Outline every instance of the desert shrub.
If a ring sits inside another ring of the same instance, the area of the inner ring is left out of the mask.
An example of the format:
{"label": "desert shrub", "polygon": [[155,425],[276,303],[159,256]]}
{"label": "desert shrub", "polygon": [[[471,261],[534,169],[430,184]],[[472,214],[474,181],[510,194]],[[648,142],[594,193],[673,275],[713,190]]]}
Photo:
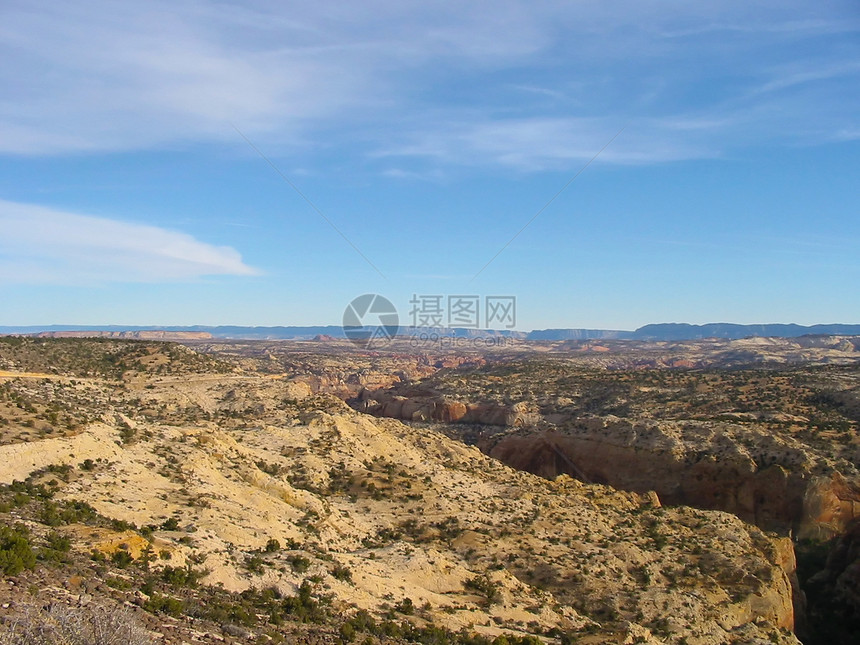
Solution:
{"label": "desert shrub", "polygon": [[398,623],[392,620],[376,621],[367,611],[361,610],[339,627],[342,642],[366,640],[359,637],[360,633],[374,635],[383,640],[394,639],[401,641],[433,645],[542,645],[543,641],[535,636],[519,636],[511,634],[503,634],[494,638],[477,634],[464,629],[458,632],[454,632],[433,624],[417,626],[407,622]]}
{"label": "desert shrub", "polygon": [[85,502],[69,500],[58,503],[49,500],[45,500],[39,515],[39,520],[43,523],[49,526],[57,526],[75,523],[92,523],[99,519],[99,515],[92,506]]}
{"label": "desert shrub", "polygon": [[346,582],[352,582],[352,574],[351,570],[347,567],[342,565],[336,565],[331,572],[332,576],[339,580]]}
{"label": "desert shrub", "polygon": [[464,586],[468,589],[472,590],[483,596],[489,605],[499,600],[499,592],[495,583],[488,576],[477,576],[464,582]]}
{"label": "desert shrub", "polygon": [[258,555],[245,556],[244,565],[247,570],[253,573],[262,574],[265,561]]}
{"label": "desert shrub", "polygon": [[193,569],[189,566],[185,567],[177,567],[167,566],[162,569],[161,574],[162,580],[175,587],[181,588],[184,587],[197,587],[199,579],[205,575],[205,571],[198,571]]}
{"label": "desert shrub", "polygon": [[73,608],[53,604],[49,610],[29,609],[0,629],[0,645],[152,645],[152,641],[146,630],[142,628],[128,611],[119,607],[92,606]]}
{"label": "desert shrub", "polygon": [[291,555],[287,557],[287,561],[291,566],[293,570],[299,573],[303,573],[309,568],[311,563],[308,558],[300,555]]}
{"label": "desert shrub", "polygon": [[177,517],[170,517],[161,524],[161,529],[168,531],[177,531],[179,528],[179,523]]}
{"label": "desert shrub", "polygon": [[126,422],[120,422],[120,437],[123,444],[131,444],[135,442],[137,437],[137,432],[135,428],[134,428]]}
{"label": "desert shrub", "polygon": [[393,607],[394,611],[406,615],[412,615],[415,609],[413,601],[408,597],[405,598]]}
{"label": "desert shrub", "polygon": [[255,463],[259,469],[273,477],[277,477],[283,474],[284,470],[282,466],[276,463],[268,463],[263,460],[259,460]]}
{"label": "desert shrub", "polygon": [[131,554],[127,551],[120,549],[113,553],[111,560],[114,565],[120,568],[125,568],[129,566],[134,560]]}
{"label": "desert shrub", "polygon": [[38,557],[42,561],[62,563],[68,561],[67,553],[71,550],[71,541],[68,537],[56,532],[51,532],[46,538],[46,545],[39,550]]}
{"label": "desert shrub", "polygon": [[441,521],[436,523],[435,526],[439,532],[440,539],[451,541],[462,534],[464,530],[460,525],[458,517],[450,516]]}
{"label": "desert shrub", "polygon": [[27,529],[22,525],[12,527],[0,524],[0,570],[6,575],[16,575],[25,569],[30,569],[35,566],[36,558],[31,546]]}
{"label": "desert shrub", "polygon": [[174,617],[178,617],[182,615],[184,610],[184,605],[182,601],[176,598],[160,594],[154,591],[147,600],[143,604],[144,609],[152,613],[164,613]]}
{"label": "desert shrub", "polygon": [[328,613],[326,606],[329,602],[328,598],[314,596],[312,587],[307,580],[300,585],[297,595],[287,597],[282,600],[280,609],[283,613],[300,622],[313,622],[320,623],[325,622],[328,618]]}
{"label": "desert shrub", "polygon": [[229,623],[249,627],[264,621],[274,625],[280,625],[287,621],[294,621],[306,623],[329,623],[332,618],[330,610],[331,596],[317,594],[309,579],[302,583],[296,596],[284,596],[277,588],[271,587],[261,589],[251,588],[237,594],[214,594],[204,603],[190,605],[186,614],[199,618],[203,618],[220,623]]}

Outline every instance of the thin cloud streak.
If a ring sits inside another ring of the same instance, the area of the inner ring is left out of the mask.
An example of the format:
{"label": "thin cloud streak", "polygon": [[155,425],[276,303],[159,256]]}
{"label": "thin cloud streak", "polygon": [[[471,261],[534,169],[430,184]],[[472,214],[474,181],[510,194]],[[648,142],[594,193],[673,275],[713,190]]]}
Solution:
{"label": "thin cloud streak", "polygon": [[194,280],[201,277],[218,275],[247,276],[261,275],[261,271],[244,263],[239,252],[230,247],[210,245],[187,234],[157,227],[62,211],[35,205],[0,200],[0,230],[4,231],[0,243],[0,282],[7,284],[47,283],[65,285],[134,282],[170,282]]}
{"label": "thin cloud streak", "polygon": [[[441,124],[422,131],[406,134],[404,138],[413,140],[401,146],[378,151],[375,155],[381,158],[432,158],[447,164],[478,165],[488,161],[522,171],[536,171],[548,169],[567,169],[571,162],[587,160],[599,149],[621,121],[621,117],[591,118],[542,118],[538,117]],[[711,129],[724,126],[726,122],[705,121],[685,117],[675,120],[641,120],[630,125],[624,140],[601,156],[600,162],[627,165],[649,164],[720,156],[720,149],[709,147],[705,140],[697,144],[688,133],[695,131],[706,132]]]}

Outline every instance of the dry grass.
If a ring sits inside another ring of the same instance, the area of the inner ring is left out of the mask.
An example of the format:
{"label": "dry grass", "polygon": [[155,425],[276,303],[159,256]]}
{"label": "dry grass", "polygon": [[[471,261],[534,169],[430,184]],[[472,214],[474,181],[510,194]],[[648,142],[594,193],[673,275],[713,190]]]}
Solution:
{"label": "dry grass", "polygon": [[128,611],[121,608],[96,605],[74,608],[61,605],[54,605],[46,609],[27,607],[20,617],[3,627],[0,633],[0,644],[5,645],[152,645],[153,641],[146,630],[142,628]]}

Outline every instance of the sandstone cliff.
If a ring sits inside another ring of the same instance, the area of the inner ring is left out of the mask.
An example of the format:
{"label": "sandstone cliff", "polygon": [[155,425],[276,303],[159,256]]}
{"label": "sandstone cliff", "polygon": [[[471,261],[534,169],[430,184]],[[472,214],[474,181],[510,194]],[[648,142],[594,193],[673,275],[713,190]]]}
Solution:
{"label": "sandstone cliff", "polygon": [[510,432],[484,438],[479,445],[488,454],[516,468],[550,478],[566,473],[588,482],[605,483],[622,489],[643,492],[653,489],[664,503],[684,504],[730,512],[763,528],[792,534],[798,538],[826,539],[843,533],[848,525],[860,516],[860,485],[836,472],[815,468],[818,464],[799,447],[767,438],[741,443],[720,425],[661,422],[637,422],[610,417],[584,420],[569,428]]}
{"label": "sandstone cliff", "polygon": [[534,407],[524,403],[509,405],[493,403],[466,403],[445,398],[441,396],[428,396],[422,392],[416,396],[393,394],[390,390],[365,388],[360,392],[358,397],[351,401],[352,406],[359,411],[382,417],[387,417],[410,421],[434,421],[444,423],[464,423],[518,427],[523,427],[536,423],[540,417]]}

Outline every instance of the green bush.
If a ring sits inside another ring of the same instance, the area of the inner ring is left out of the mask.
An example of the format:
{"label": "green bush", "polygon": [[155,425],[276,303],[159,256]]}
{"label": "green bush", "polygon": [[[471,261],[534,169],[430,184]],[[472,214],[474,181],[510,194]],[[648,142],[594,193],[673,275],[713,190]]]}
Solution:
{"label": "green bush", "polygon": [[143,608],[152,613],[164,613],[174,617],[180,617],[183,613],[184,609],[184,605],[182,601],[176,598],[159,594],[158,592],[153,592],[151,596],[143,604]]}
{"label": "green bush", "polygon": [[161,529],[167,531],[177,531],[179,528],[179,524],[178,519],[174,517],[170,517],[161,524]]}
{"label": "green bush", "polygon": [[57,526],[66,525],[74,523],[91,523],[99,519],[99,515],[92,506],[85,502],[71,500],[58,503],[49,500],[45,500],[39,515],[39,520],[43,523],[49,526]]}
{"label": "green bush", "polygon": [[252,556],[246,556],[244,563],[245,566],[250,572],[258,574],[262,574],[263,570],[263,566],[266,562],[258,555],[254,555]]}
{"label": "green bush", "polygon": [[52,532],[46,538],[46,545],[39,550],[37,559],[47,562],[61,563],[69,561],[67,555],[71,548],[71,542],[69,538],[57,532]]}
{"label": "green bush", "polygon": [[204,572],[196,571],[189,566],[184,568],[180,567],[165,566],[161,573],[162,580],[175,587],[190,587],[192,588],[197,586],[200,578],[204,576]]}
{"label": "green bush", "polygon": [[292,555],[287,557],[287,561],[291,566],[293,570],[299,573],[303,573],[309,568],[311,563],[309,559],[303,556],[299,555]]}
{"label": "green bush", "polygon": [[125,568],[129,566],[134,560],[130,553],[124,550],[118,550],[111,555],[111,560],[114,565],[120,568]]}
{"label": "green bush", "polygon": [[32,549],[29,538],[29,533],[23,525],[12,527],[0,524],[0,570],[6,575],[16,575],[25,569],[32,569],[36,563],[36,556]]}
{"label": "green bush", "polygon": [[336,565],[331,572],[332,576],[339,580],[346,582],[352,582],[352,572],[348,567],[340,565]]}
{"label": "green bush", "polygon": [[486,600],[487,604],[492,604],[499,600],[499,593],[496,584],[486,576],[477,576],[463,583],[465,587],[474,591],[483,596]]}
{"label": "green bush", "polygon": [[464,630],[453,632],[441,627],[431,624],[419,627],[407,622],[398,623],[392,620],[376,621],[367,611],[361,610],[342,624],[339,631],[343,642],[356,641],[359,634],[369,634],[384,640],[392,639],[429,645],[544,645],[540,638],[533,636],[518,636],[511,634],[502,634],[494,639]]}
{"label": "green bush", "polygon": [[413,602],[409,597],[404,598],[404,599],[394,606],[394,611],[406,615],[412,615],[415,610]]}

